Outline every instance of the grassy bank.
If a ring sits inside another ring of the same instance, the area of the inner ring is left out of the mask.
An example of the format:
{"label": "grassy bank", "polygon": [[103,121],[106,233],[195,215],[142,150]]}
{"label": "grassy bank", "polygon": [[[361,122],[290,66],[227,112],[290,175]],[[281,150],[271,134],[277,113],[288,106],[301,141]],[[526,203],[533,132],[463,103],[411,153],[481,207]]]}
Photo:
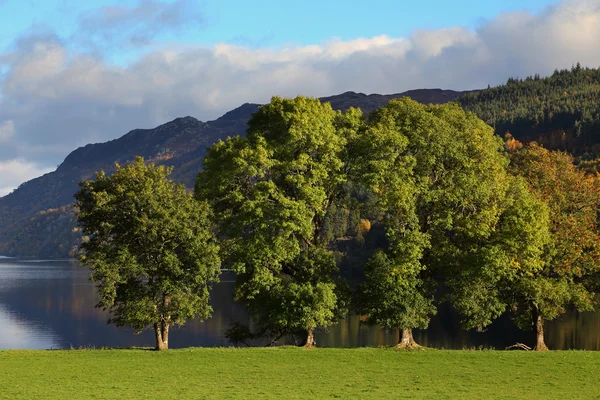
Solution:
{"label": "grassy bank", "polygon": [[490,398],[513,399],[600,399],[600,352],[569,351],[539,353],[512,351],[425,351],[405,352],[388,349],[325,349],[307,350],[292,348],[252,349],[183,349],[160,353],[142,350],[6,351],[0,351],[0,399],[179,399],[183,398],[212,399],[287,398],[293,399],[326,398],[386,399],[447,398],[474,399]]}

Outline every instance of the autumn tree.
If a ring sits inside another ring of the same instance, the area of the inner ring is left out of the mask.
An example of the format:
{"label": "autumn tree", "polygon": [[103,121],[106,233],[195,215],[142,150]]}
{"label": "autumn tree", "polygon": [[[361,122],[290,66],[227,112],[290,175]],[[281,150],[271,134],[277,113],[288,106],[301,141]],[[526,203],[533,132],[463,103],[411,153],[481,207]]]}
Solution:
{"label": "autumn tree", "polygon": [[509,300],[512,307],[516,314],[516,322],[523,328],[534,327],[537,333],[536,350],[546,350],[543,326],[545,320],[552,320],[563,314],[569,306],[581,311],[593,310],[598,297],[591,279],[600,271],[600,238],[598,234],[598,213],[599,191],[593,177],[589,177],[575,167],[571,156],[562,152],[547,150],[535,144],[530,144],[522,151],[511,153],[511,169],[515,174],[523,177],[537,197],[546,204],[549,210],[549,237],[543,253],[543,266],[532,273],[521,274],[512,283]]}
{"label": "autumn tree", "polygon": [[505,143],[505,147],[508,152],[513,152],[519,150],[523,148],[523,144],[518,140],[513,137],[508,131],[504,136]]}
{"label": "autumn tree", "polygon": [[344,159],[347,138],[352,135],[361,118],[360,111],[352,110],[345,114],[334,112],[329,104],[321,104],[318,99],[299,97],[290,100],[274,97],[270,103],[261,107],[250,119],[246,138],[236,137],[218,142],[210,148],[204,161],[204,169],[198,176],[195,190],[196,198],[212,203],[218,221],[225,263],[237,273],[235,298],[244,302],[260,332],[271,331],[277,336],[302,332],[308,347],[315,346],[314,334],[315,328],[328,326],[337,321],[345,307],[342,285],[337,278],[338,267],[328,244],[335,237],[332,227],[325,229],[327,217],[340,208],[346,180],[346,164]]}
{"label": "autumn tree", "polygon": [[435,283],[465,242],[475,242],[491,235],[501,213],[501,204],[508,188],[508,183],[505,169],[508,162],[503,154],[503,144],[487,125],[470,113],[466,113],[456,105],[425,106],[406,98],[391,101],[388,106],[380,108],[369,120],[365,134],[356,139],[359,143],[353,146],[359,154],[356,176],[379,197],[379,207],[384,211],[389,250],[377,253],[365,268],[366,281],[359,289],[359,310],[367,316],[369,322],[403,330],[399,347],[417,347],[412,336],[412,328],[426,328],[431,315],[435,314],[434,295]]}
{"label": "autumn tree", "polygon": [[171,169],[163,166],[146,165],[140,156],[133,164],[123,167],[118,165],[115,173],[109,177],[102,172],[96,174],[96,179],[79,183],[81,188],[76,195],[79,224],[89,239],[82,244],[81,264],[91,269],[91,278],[99,290],[100,301],[98,306],[112,314],[108,322],[120,326],[130,326],[138,333],[152,326],[155,334],[157,350],[168,349],[169,328],[174,325],[182,325],[188,320],[195,318],[202,320],[209,318],[212,310],[208,303],[211,285],[219,280],[220,266],[217,246],[211,229],[210,209],[207,203],[194,200],[184,187],[167,179]]}

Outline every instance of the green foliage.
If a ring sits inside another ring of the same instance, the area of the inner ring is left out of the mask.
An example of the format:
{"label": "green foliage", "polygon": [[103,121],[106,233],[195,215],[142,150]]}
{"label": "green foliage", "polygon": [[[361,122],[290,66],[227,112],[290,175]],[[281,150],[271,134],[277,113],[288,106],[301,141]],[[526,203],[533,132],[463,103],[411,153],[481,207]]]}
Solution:
{"label": "green foliage", "polygon": [[402,328],[427,328],[431,315],[435,315],[437,311],[432,298],[427,296],[427,292],[423,287],[423,281],[412,271],[401,270],[404,265],[398,266],[385,252],[378,250],[365,266],[365,282],[359,285],[358,294],[359,313],[365,315],[367,324],[376,324],[389,329]]}
{"label": "green foliage", "polygon": [[323,238],[326,242],[331,242],[337,238],[345,236],[349,229],[349,219],[350,213],[348,209],[337,205],[334,202],[326,214],[323,223],[323,230],[322,234]]}
{"label": "green foliage", "polygon": [[307,331],[331,325],[341,318],[347,309],[348,293],[345,283],[340,279],[335,277],[338,270],[335,260],[327,249],[316,247],[310,247],[301,252],[293,264],[293,275],[288,276],[284,275],[267,291],[262,291],[251,300],[246,302],[250,314],[254,319],[255,330],[249,338],[266,336],[275,342],[284,335],[302,336]]}
{"label": "green foliage", "polygon": [[338,293],[336,281],[337,268],[333,253],[328,250],[328,243],[345,229],[341,216],[341,202],[345,197],[345,164],[346,138],[352,136],[361,112],[352,109],[346,114],[334,112],[329,104],[321,104],[319,100],[301,97],[286,99],[274,97],[270,103],[261,107],[249,122],[247,138],[230,138],[211,147],[204,161],[204,169],[197,178],[195,194],[197,198],[211,202],[219,224],[224,260],[237,274],[236,297],[246,303],[254,319],[262,324],[284,332],[302,329],[307,331],[332,324],[339,316],[343,302]]}
{"label": "green foliage", "polygon": [[452,265],[451,274],[447,275],[447,285],[452,289],[449,297],[453,306],[463,317],[463,326],[468,329],[475,328],[481,330],[490,324],[507,310],[510,296],[514,292],[516,283],[522,277],[530,277],[542,269],[544,265],[542,255],[544,248],[548,244],[549,228],[549,216],[548,207],[530,191],[524,179],[513,177],[504,201],[502,214],[490,236],[474,242],[464,243]]}
{"label": "green foliage", "polygon": [[[508,161],[503,154],[503,146],[490,128],[472,114],[466,113],[456,105],[424,106],[408,99],[401,99],[379,109],[369,119],[365,134],[357,139],[358,159],[362,168],[357,169],[357,178],[378,195],[380,209],[385,212],[385,224],[389,247],[386,253],[378,253],[367,265],[365,272],[366,282],[360,287],[359,310],[367,314],[369,322],[400,328],[424,328],[435,311],[433,304],[435,283],[454,275],[454,270],[461,267],[475,244],[490,237],[499,221],[508,186],[508,179],[505,169]],[[454,283],[455,289],[470,293],[470,286],[477,283],[457,278]]]}
{"label": "green foliage", "polygon": [[[465,328],[484,328],[508,308],[512,313],[516,322],[522,329],[531,329],[537,321],[551,320],[560,316],[570,307],[583,311],[592,310],[597,303],[597,286],[594,278],[598,275],[599,240],[597,223],[598,207],[598,187],[594,179],[575,167],[572,157],[564,153],[547,150],[533,143],[520,150],[512,152],[510,170],[514,174],[502,215],[494,233],[484,242],[475,243],[474,248],[464,247],[469,256],[457,259],[453,275],[447,282],[454,290],[451,295],[452,304],[465,318]],[[473,281],[471,286],[461,286],[460,282]]]}
{"label": "green foliage", "polygon": [[142,158],[137,158],[133,164],[125,167],[118,166],[115,174],[107,176],[102,172],[97,174],[95,180],[82,182],[80,191],[76,194],[79,222],[89,239],[82,244],[81,263],[92,270],[92,278],[99,290],[100,302],[98,306],[110,311],[112,315],[109,321],[119,326],[130,326],[138,332],[157,324],[168,333],[168,326],[175,324],[181,325],[191,318],[207,319],[212,310],[208,303],[211,285],[219,280],[220,266],[217,247],[211,230],[210,209],[206,203],[195,201],[182,185],[175,184],[167,178],[171,170],[162,166],[146,165]]}

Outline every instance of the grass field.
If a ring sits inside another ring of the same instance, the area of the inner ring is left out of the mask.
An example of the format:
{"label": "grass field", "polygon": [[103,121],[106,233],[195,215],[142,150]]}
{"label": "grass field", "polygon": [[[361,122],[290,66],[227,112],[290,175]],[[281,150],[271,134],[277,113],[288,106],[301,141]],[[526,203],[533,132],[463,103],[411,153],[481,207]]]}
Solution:
{"label": "grass field", "polygon": [[600,399],[600,352],[567,351],[538,353],[514,351],[446,351],[430,350],[409,352],[375,348],[306,350],[293,348],[203,349],[198,348],[161,352],[138,350],[96,350],[0,351],[0,399],[243,399],[266,398],[312,399],[319,398],[364,399],[488,399]]}

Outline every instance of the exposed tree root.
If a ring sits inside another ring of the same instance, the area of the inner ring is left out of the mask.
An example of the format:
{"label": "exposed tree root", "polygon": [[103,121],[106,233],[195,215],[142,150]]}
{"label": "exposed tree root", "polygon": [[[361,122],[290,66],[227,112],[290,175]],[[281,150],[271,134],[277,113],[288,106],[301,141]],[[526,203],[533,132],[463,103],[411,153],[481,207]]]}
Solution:
{"label": "exposed tree root", "polygon": [[423,349],[420,345],[415,342],[413,343],[404,343],[400,342],[394,347],[395,349],[412,350]]}
{"label": "exposed tree root", "polygon": [[534,349],[532,350],[537,351],[549,351],[549,348],[543,342],[541,343],[538,342],[538,343]]}
{"label": "exposed tree root", "polygon": [[395,347],[395,349],[412,350],[422,349],[422,347],[414,340],[411,329],[403,329],[401,338],[399,342]]}
{"label": "exposed tree root", "polygon": [[519,349],[529,351],[533,350],[531,348],[531,347],[521,343],[516,343],[516,344],[506,347],[505,350]]}

